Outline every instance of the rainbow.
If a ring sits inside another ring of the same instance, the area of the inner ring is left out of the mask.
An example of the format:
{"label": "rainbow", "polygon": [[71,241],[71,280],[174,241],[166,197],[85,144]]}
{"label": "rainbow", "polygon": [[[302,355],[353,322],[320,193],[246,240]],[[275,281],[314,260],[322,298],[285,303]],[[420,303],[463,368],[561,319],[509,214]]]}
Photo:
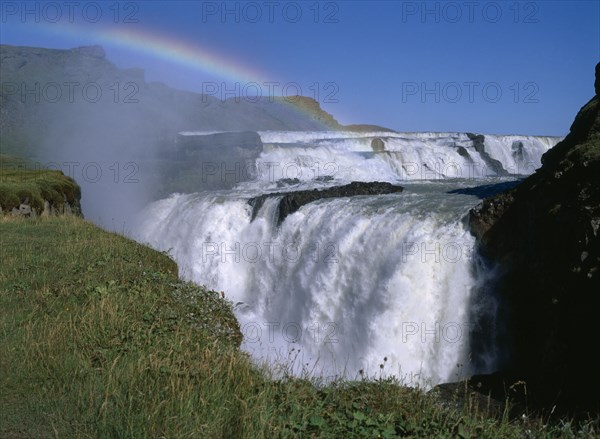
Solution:
{"label": "rainbow", "polygon": [[235,82],[255,82],[261,84],[269,80],[266,74],[253,68],[242,65],[223,54],[217,54],[202,46],[168,35],[142,29],[109,27],[95,28],[89,26],[84,28],[73,24],[47,23],[36,24],[35,30],[44,34],[61,37],[71,37],[77,40],[85,39],[94,41],[94,43],[133,51],[185,67],[204,72],[213,76]]}
{"label": "rainbow", "polygon": [[266,80],[264,75],[249,68],[238,64],[223,56],[219,56],[206,49],[166,35],[159,35],[142,30],[120,29],[99,31],[99,36],[102,41],[124,48],[146,53],[171,62],[209,73],[215,76],[237,81],[262,83]]}
{"label": "rainbow", "polygon": [[[262,86],[265,82],[272,81],[265,73],[253,68],[239,64],[222,53],[218,55],[206,48],[172,36],[142,29],[108,27],[98,28],[82,27],[72,24],[36,24],[36,30],[48,35],[63,37],[70,37],[74,40],[90,40],[94,43],[129,50],[184,67],[193,69],[223,80],[246,83],[254,82]],[[282,100],[295,110],[308,116],[314,116],[314,111],[295,104],[287,100]]]}

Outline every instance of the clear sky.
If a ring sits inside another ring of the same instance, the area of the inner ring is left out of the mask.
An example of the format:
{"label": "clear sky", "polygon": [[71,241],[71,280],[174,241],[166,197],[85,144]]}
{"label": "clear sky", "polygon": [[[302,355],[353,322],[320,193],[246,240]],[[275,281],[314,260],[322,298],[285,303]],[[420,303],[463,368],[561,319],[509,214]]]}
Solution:
{"label": "clear sky", "polygon": [[1,43],[62,49],[98,43],[105,48],[108,58],[120,67],[143,67],[148,81],[160,81],[178,88],[249,99],[256,93],[294,95],[297,90],[316,99],[342,123],[372,123],[404,131],[466,131],[494,133],[565,135],[577,111],[593,94],[594,66],[600,59],[600,1],[444,1],[440,2],[380,1],[296,2],[292,1],[222,2],[160,2],[85,2],[1,2]]}

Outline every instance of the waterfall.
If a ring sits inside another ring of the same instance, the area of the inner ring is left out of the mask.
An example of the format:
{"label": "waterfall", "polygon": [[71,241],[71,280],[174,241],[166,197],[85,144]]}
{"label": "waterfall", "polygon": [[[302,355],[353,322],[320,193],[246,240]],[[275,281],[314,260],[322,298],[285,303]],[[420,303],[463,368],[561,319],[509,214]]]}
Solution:
{"label": "waterfall", "polygon": [[[540,156],[559,139],[510,136],[485,136],[485,159],[475,146],[471,135],[456,133],[398,133],[260,132],[265,149],[257,160],[257,177],[228,190],[173,195],[148,206],[141,214],[132,236],[172,255],[178,263],[182,276],[221,292],[234,302],[244,337],[243,348],[257,360],[298,374],[305,372],[324,377],[398,376],[412,383],[426,386],[461,378],[473,372],[469,360],[470,305],[477,282],[473,261],[474,239],[464,225],[464,214],[479,201],[475,196],[448,191],[491,182],[483,170],[486,161],[497,160],[506,171],[517,169],[532,171],[539,166]],[[308,203],[277,225],[278,197],[269,197],[253,220],[249,198],[262,193],[341,184],[351,181],[388,181],[406,186],[404,193],[329,199]],[[470,168],[473,175],[451,174]],[[266,173],[264,163],[272,164]]]}

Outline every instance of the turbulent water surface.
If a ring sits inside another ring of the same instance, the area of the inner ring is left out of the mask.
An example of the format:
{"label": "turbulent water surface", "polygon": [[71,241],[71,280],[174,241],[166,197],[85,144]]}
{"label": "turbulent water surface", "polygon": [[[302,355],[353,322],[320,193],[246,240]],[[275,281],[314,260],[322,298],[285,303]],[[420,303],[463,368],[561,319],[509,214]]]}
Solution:
{"label": "turbulent water surface", "polygon": [[[255,163],[253,177],[231,190],[177,194],[149,205],[140,216],[133,237],[173,255],[184,277],[223,292],[234,302],[245,339],[243,347],[257,359],[296,373],[306,372],[325,377],[344,375],[349,378],[395,374],[415,384],[428,385],[459,378],[474,372],[470,356],[469,332],[478,311],[474,308],[479,273],[474,267],[473,238],[463,225],[466,212],[479,201],[478,192],[464,189],[510,181],[539,167],[541,155],[560,139],[547,137],[485,136],[485,141],[462,133],[388,133],[262,132],[263,151]],[[353,181],[387,181],[406,187],[403,193],[320,200],[306,205],[277,225],[277,196],[267,200],[253,221],[249,198],[264,193],[341,185]]]}

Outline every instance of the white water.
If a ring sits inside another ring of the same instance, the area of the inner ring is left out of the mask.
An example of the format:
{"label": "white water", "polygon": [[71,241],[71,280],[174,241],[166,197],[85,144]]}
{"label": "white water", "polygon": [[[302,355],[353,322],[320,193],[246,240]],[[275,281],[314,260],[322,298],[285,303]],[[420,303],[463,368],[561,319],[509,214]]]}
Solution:
{"label": "white water", "polygon": [[[264,188],[273,187],[272,183],[284,178],[308,181],[323,177],[341,181],[372,181],[375,175],[379,181],[433,180],[452,178],[470,179],[497,176],[499,170],[492,166],[475,148],[472,141],[465,133],[400,133],[378,132],[369,133],[295,132],[260,132],[264,146],[264,151],[257,163],[258,179]],[[512,136],[485,135],[485,153],[502,164],[502,170],[509,174],[528,175],[540,166],[542,155],[559,141],[558,137]],[[373,139],[380,139],[383,143],[383,149],[373,149],[372,144]]]}
{"label": "white water", "polygon": [[[418,384],[432,384],[456,379],[473,372],[468,364],[470,303],[476,281],[472,265],[473,237],[463,228],[462,216],[479,201],[475,196],[446,193],[450,189],[489,183],[481,174],[458,180],[445,180],[450,176],[438,171],[429,181],[411,182],[417,178],[406,173],[406,163],[434,166],[465,158],[455,152],[457,143],[469,151],[471,158],[478,154],[465,134],[335,133],[260,133],[266,148],[258,161],[293,165],[302,175],[263,173],[260,178],[239,185],[235,190],[182,195],[178,194],[152,204],[141,214],[134,238],[171,253],[180,266],[182,276],[223,292],[234,302],[245,339],[243,347],[259,361],[285,365],[296,374],[305,371],[324,377],[340,375],[356,379],[361,369],[369,376],[396,375]],[[276,226],[277,198],[270,198],[251,222],[252,209],[247,199],[282,185],[279,178],[299,178],[292,186],[320,187],[357,180],[401,182],[407,189],[401,194],[321,200],[306,205]],[[529,159],[538,168],[540,155],[559,139],[510,136],[486,136],[486,152],[508,169]],[[315,165],[334,164],[328,180],[315,181]],[[385,152],[367,154],[373,137],[385,138]],[[524,143],[520,156],[511,152],[515,141]]]}

